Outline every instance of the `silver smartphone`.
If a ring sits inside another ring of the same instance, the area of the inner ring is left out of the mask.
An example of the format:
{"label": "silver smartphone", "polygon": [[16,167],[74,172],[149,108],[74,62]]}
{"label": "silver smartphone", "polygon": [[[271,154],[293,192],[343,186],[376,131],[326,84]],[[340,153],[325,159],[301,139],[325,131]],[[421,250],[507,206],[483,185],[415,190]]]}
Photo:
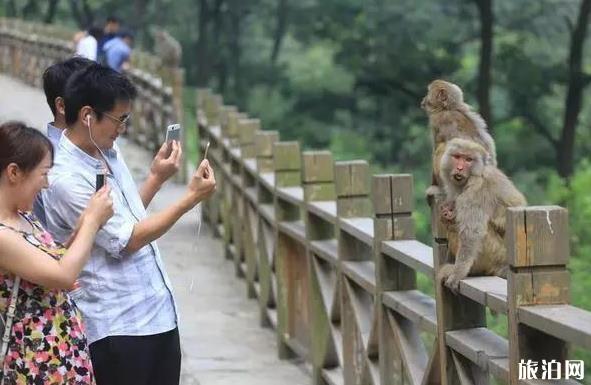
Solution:
{"label": "silver smartphone", "polygon": [[181,137],[181,125],[179,124],[172,124],[167,127],[166,136],[166,142],[169,142],[173,140],[180,141]]}

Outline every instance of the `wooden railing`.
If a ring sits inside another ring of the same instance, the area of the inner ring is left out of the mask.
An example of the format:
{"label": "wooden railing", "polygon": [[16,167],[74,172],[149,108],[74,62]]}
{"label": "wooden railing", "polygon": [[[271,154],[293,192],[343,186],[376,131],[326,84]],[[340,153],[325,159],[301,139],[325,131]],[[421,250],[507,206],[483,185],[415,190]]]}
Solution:
{"label": "wooden railing", "polygon": [[[127,74],[138,89],[138,97],[133,106],[131,126],[128,130],[128,134],[133,140],[151,151],[157,150],[163,141],[167,124],[182,122],[182,104],[183,72],[182,68],[169,68],[162,64],[162,60],[156,56],[136,50],[131,57],[137,57]],[[58,26],[30,23],[15,19],[0,18],[0,72],[22,80],[35,87],[42,87],[42,73],[48,66],[72,56],[75,51],[72,41],[74,31]]]}
{"label": "wooden railing", "polygon": [[[497,277],[470,277],[462,281],[458,296],[433,280],[434,274],[446,259],[447,245],[445,230],[433,214],[433,247],[414,240],[413,204],[413,175],[370,175],[368,163],[362,160],[334,162],[329,151],[301,151],[298,142],[280,142],[278,132],[262,131],[260,122],[223,103],[221,97],[201,89],[198,98],[198,123],[201,151],[210,142],[208,157],[216,172],[219,190],[204,206],[205,215],[215,232],[223,238],[227,257],[233,261],[237,276],[245,278],[248,296],[259,300],[262,325],[276,329],[280,357],[301,356],[311,365],[314,384],[484,384],[491,375],[502,382],[518,384],[520,360],[537,361],[539,379],[544,360],[557,360],[564,368],[570,343],[586,349],[591,349],[591,313],[569,305],[569,274],[566,268],[569,257],[567,210],[556,206],[511,208],[508,214],[506,240],[510,272],[507,280]],[[509,338],[503,338],[486,327],[485,309],[507,315]],[[417,289],[417,273],[428,277],[434,287],[435,298]],[[578,383],[572,379],[566,382],[563,370],[562,383]]]}

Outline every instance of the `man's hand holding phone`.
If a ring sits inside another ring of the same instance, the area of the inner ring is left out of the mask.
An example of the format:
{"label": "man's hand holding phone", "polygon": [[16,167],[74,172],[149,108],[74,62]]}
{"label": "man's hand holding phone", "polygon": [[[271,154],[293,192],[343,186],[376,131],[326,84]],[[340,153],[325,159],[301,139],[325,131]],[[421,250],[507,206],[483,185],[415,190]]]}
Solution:
{"label": "man's hand holding phone", "polygon": [[179,142],[175,140],[163,143],[158,152],[154,158],[149,172],[157,179],[160,184],[162,184],[176,173],[180,168],[182,156],[182,148]]}

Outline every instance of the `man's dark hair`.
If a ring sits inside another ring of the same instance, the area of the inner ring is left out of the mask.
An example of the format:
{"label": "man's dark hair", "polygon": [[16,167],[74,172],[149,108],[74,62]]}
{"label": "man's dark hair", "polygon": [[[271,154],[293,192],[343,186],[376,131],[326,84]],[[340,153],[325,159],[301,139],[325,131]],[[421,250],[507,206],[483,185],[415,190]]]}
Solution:
{"label": "man's dark hair", "polygon": [[111,15],[106,18],[106,23],[116,23],[120,24],[120,18]]}
{"label": "man's dark hair", "polygon": [[104,32],[103,34],[103,30],[101,27],[94,25],[92,25],[88,30],[88,35],[92,36],[93,37],[97,40],[97,42],[101,39],[102,39]]}
{"label": "man's dark hair", "polygon": [[71,125],[76,122],[80,109],[85,106],[91,106],[96,114],[98,120],[102,119],[102,113],[107,112],[112,110],[117,102],[124,101],[124,102],[131,101],[136,97],[137,93],[136,89],[129,79],[124,75],[117,72],[108,67],[100,65],[95,63],[73,74],[67,82],[64,94],[66,124]]}
{"label": "man's dark hair", "polygon": [[55,100],[58,97],[63,97],[66,83],[70,76],[75,72],[92,64],[94,61],[81,57],[73,57],[64,61],[53,64],[44,71],[42,79],[43,79],[43,86],[47,102],[54,116],[56,115]]}

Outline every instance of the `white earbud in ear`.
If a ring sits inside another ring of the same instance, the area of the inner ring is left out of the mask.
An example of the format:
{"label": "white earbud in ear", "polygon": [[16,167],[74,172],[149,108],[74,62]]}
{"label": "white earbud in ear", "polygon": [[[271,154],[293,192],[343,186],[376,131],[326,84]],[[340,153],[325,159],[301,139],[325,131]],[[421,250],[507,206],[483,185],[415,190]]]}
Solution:
{"label": "white earbud in ear", "polygon": [[86,117],[86,122],[88,127],[90,127],[90,114],[87,114]]}

